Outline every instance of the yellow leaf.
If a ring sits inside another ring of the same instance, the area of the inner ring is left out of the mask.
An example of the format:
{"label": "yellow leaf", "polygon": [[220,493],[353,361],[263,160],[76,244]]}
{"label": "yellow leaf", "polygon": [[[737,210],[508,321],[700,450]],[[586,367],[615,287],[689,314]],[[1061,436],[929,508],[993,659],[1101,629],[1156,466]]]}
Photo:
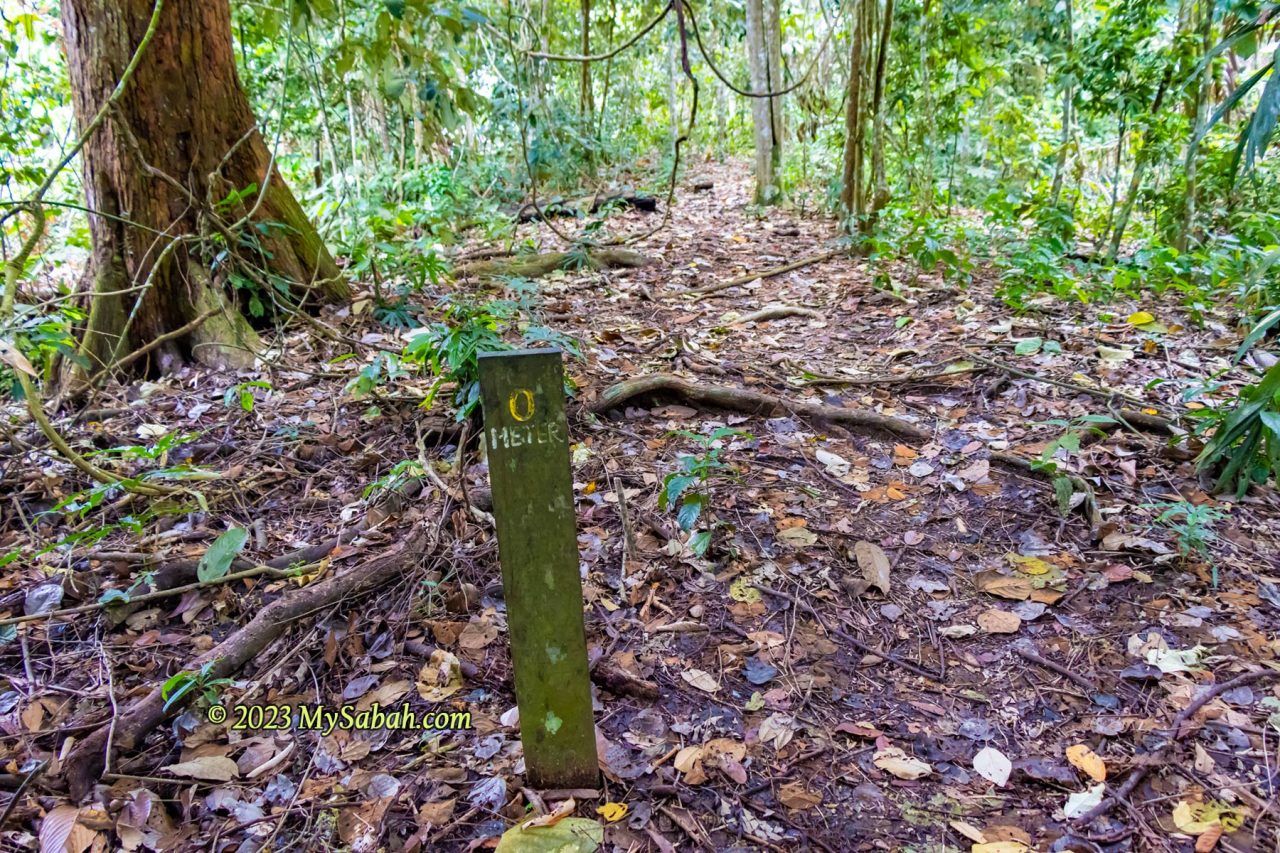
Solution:
{"label": "yellow leaf", "polygon": [[1173,810],[1172,816],[1175,824],[1180,832],[1190,835],[1200,835],[1219,823],[1217,820],[1207,821],[1197,820],[1198,808],[1187,801],[1180,801]]}
{"label": "yellow leaf", "polygon": [[748,603],[754,603],[761,600],[761,594],[759,590],[750,584],[750,580],[746,577],[739,577],[732,582],[730,586],[729,593],[730,598],[736,601]]}
{"label": "yellow leaf", "polygon": [[1051,571],[1052,567],[1042,559],[1032,556],[1026,556],[1010,552],[1006,554],[1006,559],[1017,569],[1027,574],[1034,575],[1046,574]]}
{"label": "yellow leaf", "polygon": [[1087,775],[1096,782],[1103,782],[1107,777],[1107,770],[1104,760],[1085,744],[1077,744],[1066,748],[1066,758],[1072,765]]}
{"label": "yellow leaf", "polygon": [[971,849],[971,853],[1025,853],[1030,849],[1019,841],[998,841],[994,842],[974,844]]}
{"label": "yellow leaf", "polygon": [[597,481],[592,481],[584,487],[583,494],[588,495],[594,494],[597,489]]}
{"label": "yellow leaf", "polygon": [[611,823],[623,819],[629,812],[629,806],[625,803],[609,802],[596,809],[597,814],[601,815],[606,821]]}
{"label": "yellow leaf", "polygon": [[1127,320],[1128,323],[1135,326],[1140,326],[1155,322],[1155,317],[1147,311],[1139,311],[1130,315]]}

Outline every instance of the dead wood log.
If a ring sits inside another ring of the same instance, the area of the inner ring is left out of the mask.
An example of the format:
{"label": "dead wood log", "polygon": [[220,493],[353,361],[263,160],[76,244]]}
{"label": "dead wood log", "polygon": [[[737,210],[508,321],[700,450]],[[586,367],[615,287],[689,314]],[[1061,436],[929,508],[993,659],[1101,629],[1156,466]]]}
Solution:
{"label": "dead wood log", "polygon": [[[190,585],[197,580],[199,560],[183,558],[166,562],[155,572],[151,583],[142,585],[131,593],[131,600],[112,605],[105,609],[106,616],[113,625],[118,625],[135,612],[145,603],[161,600],[160,596],[137,601],[138,597],[173,590]],[[296,565],[317,562],[340,546],[350,541],[366,529],[364,523],[317,544],[297,549],[267,561],[261,565],[274,569],[287,569]],[[229,570],[237,572],[255,568],[255,563],[242,557],[236,557]]]}
{"label": "dead wood log", "polygon": [[[553,252],[533,255],[516,256],[504,259],[489,259],[463,265],[458,271],[459,276],[489,277],[514,276],[529,278],[537,278],[561,269],[572,269],[576,261],[574,256],[565,252]],[[634,268],[646,265],[650,260],[647,256],[628,249],[611,248],[589,250],[584,258],[587,266],[596,271],[615,268]]]}
{"label": "dead wood log", "polygon": [[[196,671],[206,664],[211,664],[210,678],[229,678],[282,635],[292,622],[403,577],[404,570],[435,550],[429,522],[419,521],[397,545],[346,572],[282,596],[263,607],[251,620],[214,648],[191,661],[185,671]],[[164,710],[165,700],[158,685],[144,696],[118,711],[111,725],[97,729],[72,749],[63,763],[63,776],[75,801],[83,801],[101,777],[106,765],[108,740],[114,752],[135,750],[175,709]]]}
{"label": "dead wood log", "polygon": [[520,222],[536,221],[544,217],[575,217],[582,215],[597,213],[600,209],[610,204],[616,204],[645,212],[657,212],[657,197],[633,192],[604,195],[596,194],[565,201],[555,201],[535,206],[531,201],[514,210],[506,211]]}
{"label": "dead wood log", "polygon": [[848,409],[817,403],[785,401],[778,397],[750,390],[691,381],[671,374],[652,374],[619,382],[607,388],[590,408],[593,413],[600,414],[618,406],[633,398],[663,393],[675,395],[690,402],[748,414],[777,416],[791,413],[820,421],[881,431],[920,442],[930,440],[933,432],[904,420],[862,409]]}

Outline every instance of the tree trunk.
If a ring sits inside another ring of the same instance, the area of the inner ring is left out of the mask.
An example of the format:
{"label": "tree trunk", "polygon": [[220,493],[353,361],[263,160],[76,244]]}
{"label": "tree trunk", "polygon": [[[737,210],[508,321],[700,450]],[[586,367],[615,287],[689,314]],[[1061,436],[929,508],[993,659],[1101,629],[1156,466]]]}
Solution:
{"label": "tree trunk", "polygon": [[[580,62],[580,116],[584,121],[584,126],[589,126],[591,116],[594,110],[590,68],[592,63],[586,62]],[[590,26],[591,0],[581,0],[581,52],[583,56],[591,55]]]}
{"label": "tree trunk", "polygon": [[[1109,262],[1115,262],[1146,171],[1151,162],[1154,144],[1153,140],[1144,138],[1142,148],[1138,151],[1127,194],[1120,210],[1119,216],[1112,234],[1108,256]],[[1149,115],[1152,124],[1158,120],[1159,114],[1172,74],[1174,63],[1170,58],[1155,96]]]}
{"label": "tree trunk", "polygon": [[845,139],[843,159],[842,187],[840,201],[846,215],[859,222],[864,212],[863,173],[864,156],[863,145],[862,83],[864,60],[864,46],[867,36],[867,22],[866,7],[873,0],[859,0],[851,40],[851,54],[848,86],[846,98]]}
{"label": "tree trunk", "polygon": [[[1057,156],[1051,190],[1051,206],[1056,207],[1060,200],[1069,150],[1072,130],[1072,119],[1073,87],[1070,77],[1063,86],[1062,127],[1062,137],[1061,146]],[[1066,56],[1068,67],[1071,62],[1073,51],[1073,0],[1066,0],[1065,11]]]}
{"label": "tree trunk", "polygon": [[924,0],[921,17],[920,34],[920,49],[921,87],[925,112],[923,127],[921,152],[923,161],[923,176],[920,187],[919,200],[920,208],[927,213],[932,212],[935,177],[935,154],[933,141],[935,130],[934,105],[931,83],[929,52],[930,36],[929,32],[931,0]]}
{"label": "tree trunk", "polygon": [[[344,299],[349,293],[329,252],[277,171],[267,172],[271,159],[238,79],[233,57],[229,4],[224,0],[167,0],[155,35],[111,117],[88,141],[83,151],[83,175],[88,207],[106,215],[88,217],[93,247],[91,266],[94,294],[81,348],[93,373],[116,357],[183,326],[214,307],[225,308],[190,334],[158,346],[154,368],[169,372],[192,358],[220,365],[245,363],[255,335],[223,287],[232,265],[196,248],[210,241],[185,240],[167,249],[169,238],[197,236],[213,205],[224,222],[233,222],[252,213],[252,225],[238,232],[240,256],[258,267],[268,289],[307,288],[309,301]],[[91,0],[62,0],[61,12],[75,113],[83,128],[116,86],[152,15],[152,0],[126,0],[105,4]],[[110,217],[119,217],[158,232],[145,232]],[[268,304],[274,295],[262,291],[257,298]]]}
{"label": "tree trunk", "polygon": [[[785,87],[782,70],[781,45],[782,40],[780,10],[781,0],[764,0],[764,18],[767,61],[768,91],[782,91]],[[783,143],[785,135],[784,120],[784,110],[781,95],[768,99],[772,145],[771,156],[775,176],[780,172],[782,164]]]}
{"label": "tree trunk", "polygon": [[[1212,80],[1212,63],[1206,63],[1201,75],[1195,86],[1192,103],[1189,110],[1191,135],[1184,160],[1185,187],[1182,209],[1174,245],[1181,252],[1185,252],[1190,244],[1196,213],[1198,185],[1197,163],[1201,129],[1207,120],[1209,86]],[[1214,2],[1205,2],[1200,24],[1201,48],[1202,54],[1207,54],[1212,49],[1213,37],[1212,31]]]}
{"label": "tree trunk", "polygon": [[[772,103],[774,98],[752,98],[753,135],[755,152],[755,173],[756,179],[755,202],[759,204],[771,204],[780,196],[776,174],[780,159],[780,150],[777,146]],[[747,45],[750,86],[752,92],[762,93],[772,91],[769,67],[769,40],[766,32],[767,20],[764,3],[777,0],[746,0]]]}
{"label": "tree trunk", "polygon": [[887,64],[887,56],[891,40],[894,10],[894,0],[885,0],[885,4],[874,75],[872,105],[873,125],[872,160],[872,179],[874,187],[869,214],[863,224],[863,232],[869,235],[874,231],[879,211],[888,203],[890,197],[884,163],[885,119],[883,113],[883,97]]}

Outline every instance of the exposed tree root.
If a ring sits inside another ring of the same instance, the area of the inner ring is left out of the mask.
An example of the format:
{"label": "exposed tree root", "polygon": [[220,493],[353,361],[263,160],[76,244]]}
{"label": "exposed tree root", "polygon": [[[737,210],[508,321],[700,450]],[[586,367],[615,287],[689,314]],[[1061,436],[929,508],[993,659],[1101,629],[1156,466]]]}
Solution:
{"label": "exposed tree root", "polygon": [[[538,278],[556,270],[572,268],[574,260],[568,252],[553,252],[534,255],[518,256],[507,259],[494,259],[478,261],[459,267],[458,274],[479,277],[516,276],[528,278]],[[586,255],[586,264],[594,270],[617,268],[633,268],[643,266],[649,262],[649,258],[630,249],[611,248],[589,250]]]}
{"label": "exposed tree root", "polygon": [[[671,374],[652,374],[618,382],[606,389],[589,408],[594,414],[601,414],[634,398],[657,394],[671,394],[691,403],[754,415],[771,415],[794,414],[817,421],[883,432],[914,441],[925,442],[934,438],[931,430],[898,418],[860,409],[847,409],[823,404],[791,401],[760,392],[691,381]],[[1036,468],[1030,460],[1017,454],[992,451],[989,456],[990,460],[1042,479],[1052,480],[1056,476]],[[1101,521],[1093,488],[1085,479],[1072,475],[1060,474],[1070,480],[1074,490],[1085,495],[1083,509],[1094,525]]]}
{"label": "exposed tree root", "polygon": [[[250,621],[217,646],[189,663],[186,669],[191,672],[211,662],[211,678],[230,677],[284,633],[293,621],[401,578],[404,570],[434,551],[436,542],[432,541],[431,524],[421,520],[391,549],[342,574],[282,596],[263,607]],[[63,763],[63,776],[75,801],[81,801],[90,793],[106,768],[108,742],[114,750],[131,751],[139,747],[150,732],[169,716],[159,686],[155,686],[148,694],[119,710],[109,725],[96,730],[72,749]]]}
{"label": "exposed tree root", "polygon": [[577,199],[560,202],[552,202],[537,206],[531,203],[526,204],[515,211],[508,211],[520,222],[527,222],[539,220],[545,217],[567,217],[595,213],[608,204],[614,203],[646,212],[657,212],[657,197],[633,193],[616,193],[609,195],[588,195]]}
{"label": "exposed tree root", "polygon": [[[1152,403],[1112,389],[1096,388],[1053,378],[1027,371],[969,352],[965,358],[1010,375],[1048,384],[1068,390],[1097,397],[1106,400],[1123,400],[1138,406],[1155,407]],[[1122,414],[1127,421],[1154,431],[1172,434],[1176,425],[1170,420],[1141,412],[1125,410]]]}
{"label": "exposed tree root", "polygon": [[876,430],[921,442],[930,440],[932,431],[900,419],[861,409],[847,409],[816,403],[785,401],[778,397],[750,390],[696,382],[670,374],[652,374],[620,382],[607,388],[590,408],[593,413],[600,414],[637,397],[663,393],[672,394],[690,402],[755,415],[780,415],[792,413],[819,421]]}
{"label": "exposed tree root", "polygon": [[735,326],[747,325],[753,323],[796,316],[804,316],[823,320],[824,315],[819,311],[801,306],[782,304],[773,304],[734,320],[730,325]]}
{"label": "exposed tree root", "polygon": [[772,277],[833,258],[848,252],[847,248],[840,248],[802,258],[787,264],[744,275],[724,282],[684,291],[682,295],[707,295],[762,279]]}

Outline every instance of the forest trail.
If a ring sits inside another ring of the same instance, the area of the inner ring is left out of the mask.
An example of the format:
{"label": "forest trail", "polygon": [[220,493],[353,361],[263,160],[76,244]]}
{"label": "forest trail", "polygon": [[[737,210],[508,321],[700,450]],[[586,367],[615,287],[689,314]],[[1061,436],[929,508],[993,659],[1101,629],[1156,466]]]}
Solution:
{"label": "forest trail", "polygon": [[[842,255],[749,284],[699,296],[690,291],[833,248],[836,223],[775,210],[756,218],[745,166],[702,163],[682,180],[671,226],[635,246],[654,260],[639,269],[560,271],[533,283],[469,279],[425,290],[411,310],[435,317],[434,297],[463,294],[524,304],[522,315],[580,342],[582,359],[566,358],[573,468],[604,788],[575,794],[579,815],[612,817],[604,838],[618,849],[929,849],[986,843],[986,850],[1046,849],[1071,833],[1070,849],[1180,849],[1170,835],[1210,808],[1223,817],[1225,849],[1272,849],[1277,837],[1275,745],[1260,720],[1276,694],[1262,677],[1211,697],[1171,742],[1169,728],[1205,686],[1274,663],[1280,610],[1280,502],[1272,490],[1241,500],[1200,554],[1154,519],[1172,502],[1205,500],[1188,454],[1167,447],[1167,419],[1185,410],[1157,380],[1188,380],[1228,366],[1239,339],[1222,316],[1198,326],[1173,299],[1092,306],[1048,299],[1019,317],[993,296],[995,274],[981,267],[963,289],[902,261],[874,266]],[[474,729],[430,739],[413,732],[239,732],[187,716],[181,745],[165,725],[109,769],[110,796],[134,804],[92,830],[106,837],[313,842],[327,831],[355,849],[472,849],[490,844],[531,804],[555,805],[554,794],[523,791],[496,547],[485,510],[486,467],[450,468],[460,427],[417,407],[431,381],[414,377],[356,399],[347,387],[380,351],[399,352],[408,334],[377,322],[359,293],[352,308],[324,308],[319,323],[279,339],[264,370],[217,374],[202,369],[139,385],[64,431],[101,449],[177,431],[205,431],[200,440],[171,450],[235,483],[225,508],[250,528],[249,565],[326,541],[305,580],[369,561],[424,524],[435,536],[370,603],[338,603],[270,645],[220,690],[222,705],[373,702],[470,711]],[[84,620],[43,628],[52,644],[27,698],[8,693],[0,722],[14,747],[45,755],[54,728],[101,728],[107,692],[94,663],[109,652],[135,674],[111,686],[122,703],[221,642],[264,601],[289,592],[299,579],[247,579],[140,608],[98,636]],[[71,570],[171,566],[200,558],[216,535],[199,512],[150,521],[140,549],[103,538]],[[688,537],[657,497],[689,453],[703,461],[706,499]],[[924,433],[924,440],[787,413],[786,401],[878,413]],[[659,372],[688,379],[700,399],[666,391],[605,405],[610,385]],[[772,396],[785,406],[761,416],[715,406],[714,385]],[[32,472],[17,500],[30,513],[60,496],[59,474]],[[150,806],[161,798],[203,802],[198,819],[180,825]],[[1035,460],[1056,440],[1064,485],[1011,459]],[[1086,831],[1069,823],[1120,789],[1122,805]],[[656,214],[625,210],[608,220],[614,234],[651,228]],[[11,597],[28,591],[44,569],[33,564],[28,578],[7,574]],[[749,319],[775,304],[803,309],[792,317]],[[546,226],[530,222],[520,232],[556,249]],[[94,601],[99,590],[73,591],[61,607]],[[705,557],[691,547],[698,531],[711,533]],[[399,478],[409,460],[424,460],[429,470]],[[1144,797],[1120,787],[1136,771]],[[329,361],[355,344],[360,360]]]}

